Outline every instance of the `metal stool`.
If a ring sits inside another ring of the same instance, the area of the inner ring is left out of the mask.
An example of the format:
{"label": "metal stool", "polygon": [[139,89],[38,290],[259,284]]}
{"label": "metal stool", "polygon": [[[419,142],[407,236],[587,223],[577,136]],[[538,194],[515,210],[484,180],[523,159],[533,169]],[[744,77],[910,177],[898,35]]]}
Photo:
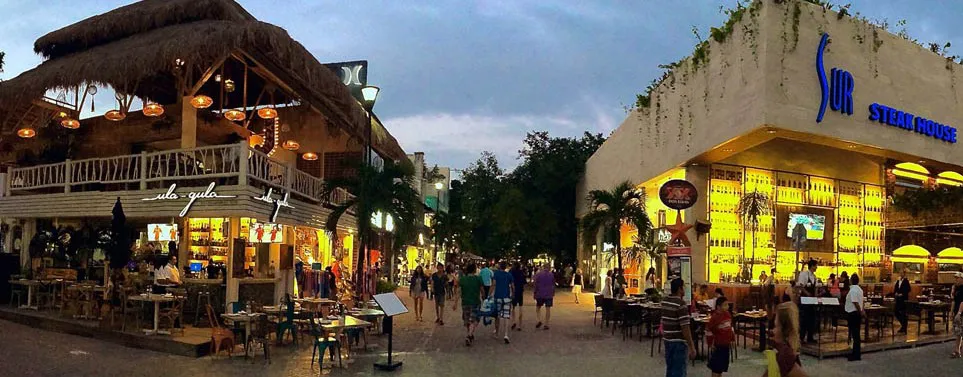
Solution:
{"label": "metal stool", "polygon": [[[15,308],[19,308],[22,304],[23,288],[15,288],[11,290],[11,295],[9,303],[11,307]],[[16,297],[16,306],[14,306],[14,297]]]}
{"label": "metal stool", "polygon": [[[203,308],[211,305],[211,297],[212,295],[210,291],[206,289],[203,289],[197,292],[197,297],[195,303],[195,315],[194,326],[197,327],[201,312],[200,308]],[[201,303],[202,299],[204,300],[204,307]]]}

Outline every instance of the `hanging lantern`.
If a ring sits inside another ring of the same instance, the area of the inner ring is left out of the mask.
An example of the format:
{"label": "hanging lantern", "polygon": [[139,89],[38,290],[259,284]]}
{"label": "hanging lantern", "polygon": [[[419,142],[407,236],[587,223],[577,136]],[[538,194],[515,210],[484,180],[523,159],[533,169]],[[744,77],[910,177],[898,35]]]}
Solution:
{"label": "hanging lantern", "polygon": [[250,147],[261,146],[263,146],[265,140],[263,135],[257,134],[252,134],[249,138],[249,143]]}
{"label": "hanging lantern", "polygon": [[276,109],[268,107],[266,107],[258,110],[258,116],[263,119],[273,119],[277,117],[278,113]]}
{"label": "hanging lantern", "polygon": [[197,109],[202,109],[210,107],[213,103],[213,99],[211,97],[204,95],[197,95],[192,98],[190,102],[193,107]]}
{"label": "hanging lantern", "polygon": [[299,149],[300,145],[297,141],[293,140],[286,140],[282,145],[283,148],[290,151],[295,151]]}
{"label": "hanging lantern", "polygon": [[118,110],[111,110],[107,112],[106,112],[104,116],[107,119],[111,121],[121,121],[125,119],[126,118],[126,114]]}
{"label": "hanging lantern", "polygon": [[243,121],[246,117],[244,112],[235,109],[231,109],[224,112],[224,117],[229,120],[234,121]]}
{"label": "hanging lantern", "polygon": [[312,152],[309,152],[302,154],[302,159],[309,161],[314,161],[319,159],[317,158],[319,158],[317,154]]}
{"label": "hanging lantern", "polygon": [[230,79],[226,79],[224,82],[224,90],[229,93],[233,92],[235,89],[235,85],[234,81]]}
{"label": "hanging lantern", "polygon": [[156,117],[160,116],[164,114],[164,109],[162,105],[155,103],[149,103],[144,106],[143,111],[144,115],[151,117]]}
{"label": "hanging lantern", "polygon": [[77,120],[72,118],[68,118],[70,117],[62,119],[60,124],[65,128],[70,129],[78,129],[80,126],[80,122]]}
{"label": "hanging lantern", "polygon": [[17,135],[22,138],[31,138],[35,136],[36,136],[36,130],[31,127],[27,126],[24,127],[17,130]]}

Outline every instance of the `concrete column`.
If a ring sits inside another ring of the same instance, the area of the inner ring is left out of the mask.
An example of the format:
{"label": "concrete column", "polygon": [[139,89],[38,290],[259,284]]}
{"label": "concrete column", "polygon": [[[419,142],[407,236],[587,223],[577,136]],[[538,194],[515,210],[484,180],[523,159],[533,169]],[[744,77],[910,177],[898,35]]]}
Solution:
{"label": "concrete column", "polygon": [[197,146],[197,116],[196,109],[190,105],[191,96],[181,97],[181,139],[180,148],[193,148]]}
{"label": "concrete column", "polygon": [[225,305],[226,312],[230,312],[230,308],[227,307],[227,304],[238,300],[239,289],[238,284],[238,279],[233,278],[234,250],[234,239],[240,237],[240,217],[230,217],[230,224],[229,251],[226,266],[226,271],[227,275],[226,280],[227,284],[225,294],[226,298]]}
{"label": "concrete column", "polygon": [[[699,165],[687,167],[686,172],[686,180],[693,184],[697,188],[699,195],[698,199],[695,205],[685,211],[684,217],[687,223],[693,225],[698,221],[708,222],[708,205],[709,171],[708,167]],[[687,233],[692,245],[692,257],[691,262],[693,283],[703,284],[708,281],[707,276],[708,249],[707,242],[708,233],[697,239],[697,234],[694,227]]]}

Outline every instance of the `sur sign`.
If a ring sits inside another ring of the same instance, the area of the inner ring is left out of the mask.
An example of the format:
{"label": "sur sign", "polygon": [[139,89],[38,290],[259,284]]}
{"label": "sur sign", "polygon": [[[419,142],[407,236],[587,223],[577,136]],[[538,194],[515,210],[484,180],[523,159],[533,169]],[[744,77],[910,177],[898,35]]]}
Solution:
{"label": "sur sign", "polygon": [[698,193],[696,187],[690,182],[683,180],[676,179],[669,181],[662,185],[659,191],[659,197],[663,204],[672,209],[681,210],[692,207],[696,202],[698,198]]}
{"label": "sur sign", "polygon": [[[854,98],[855,80],[852,74],[840,68],[831,68],[828,79],[824,65],[824,52],[830,36],[825,33],[821,37],[816,56],[816,73],[820,83],[821,97],[816,119],[817,124],[822,121],[828,106],[830,110],[851,116],[854,112]],[[868,106],[868,120],[877,122],[950,143],[957,143],[957,129],[952,127],[900,109],[874,102]]]}
{"label": "sur sign", "polygon": [[152,198],[143,198],[142,201],[177,200],[186,196],[189,200],[178,215],[183,218],[189,211],[195,202],[199,199],[233,198],[237,196],[223,195],[219,195],[215,190],[216,182],[211,182],[204,191],[189,192],[185,195],[177,194],[176,192],[177,184],[172,184],[165,193],[159,194]]}

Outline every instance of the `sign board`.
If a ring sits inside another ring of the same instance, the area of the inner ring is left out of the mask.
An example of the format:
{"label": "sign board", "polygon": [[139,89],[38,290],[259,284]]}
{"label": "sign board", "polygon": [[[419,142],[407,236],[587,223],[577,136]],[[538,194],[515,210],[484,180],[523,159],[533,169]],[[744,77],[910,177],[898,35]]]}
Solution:
{"label": "sign board", "polygon": [[659,191],[659,197],[663,204],[672,209],[679,210],[683,210],[692,207],[696,202],[698,198],[698,193],[696,187],[688,181],[675,179],[669,181],[662,185]]}
{"label": "sign board", "polygon": [[691,256],[691,247],[668,247],[666,253],[668,257],[687,257]]}
{"label": "sign board", "polygon": [[325,64],[334,74],[340,78],[342,82],[356,99],[362,99],[361,92],[361,88],[367,85],[368,63],[366,60],[360,60],[358,61],[353,61]]}
{"label": "sign board", "polygon": [[178,241],[177,233],[178,229],[176,224],[149,224],[147,228],[148,238],[152,242]]}
{"label": "sign board", "polygon": [[283,243],[283,227],[281,224],[267,223],[255,223],[250,226],[248,237],[249,242],[254,243]]}
{"label": "sign board", "polygon": [[657,231],[657,241],[661,243],[667,243],[670,241],[671,237],[672,236],[670,231],[664,228],[662,228]]}
{"label": "sign board", "polygon": [[282,197],[276,199],[272,197],[273,192],[273,188],[269,188],[260,196],[253,199],[255,200],[265,202],[273,205],[273,209],[269,219],[270,223],[276,221],[277,216],[281,207],[294,208],[294,207],[290,205],[288,201],[291,192],[284,193]]}
{"label": "sign board", "polygon": [[408,309],[400,300],[395,293],[385,293],[372,296],[386,316],[391,317],[402,314],[408,313]]}
{"label": "sign board", "polygon": [[193,204],[199,199],[232,198],[236,196],[220,195],[214,190],[216,186],[216,182],[211,182],[204,191],[189,192],[185,195],[179,194],[176,193],[177,183],[172,184],[165,193],[159,194],[152,198],[144,198],[140,200],[145,201],[170,200],[178,200],[184,197],[189,198],[186,204],[179,214],[180,218],[186,216]]}

